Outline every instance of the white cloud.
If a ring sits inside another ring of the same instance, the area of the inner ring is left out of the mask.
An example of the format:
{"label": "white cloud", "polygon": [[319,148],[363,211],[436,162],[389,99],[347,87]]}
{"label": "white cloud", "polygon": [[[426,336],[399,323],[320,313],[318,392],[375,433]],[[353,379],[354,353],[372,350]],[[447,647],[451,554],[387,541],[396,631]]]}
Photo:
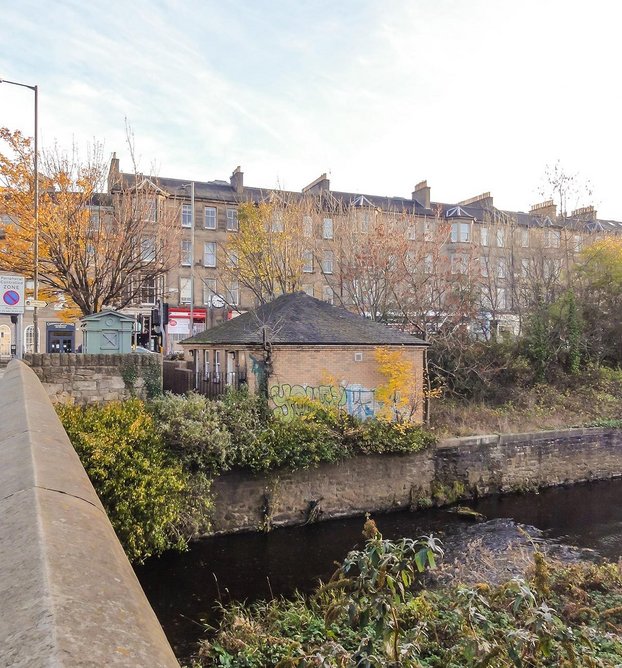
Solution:
{"label": "white cloud", "polygon": [[[532,203],[545,164],[558,160],[592,180],[599,194],[601,214],[622,219],[622,206],[617,199],[618,109],[621,100],[617,84],[617,4],[597,0],[588,6],[575,0],[510,1],[400,0],[290,3],[285,0],[255,2],[97,1],[86,4],[73,0],[50,3],[28,0],[4,7],[0,35],[0,76],[41,85],[41,129],[44,142],[84,142],[98,136],[129,165],[124,145],[124,117],[130,118],[144,169],[156,161],[162,174],[195,179],[227,178],[234,166],[241,164],[249,184],[298,188],[329,169],[336,189],[408,195],[416,181],[428,177],[435,199],[453,201],[490,189],[500,207],[525,209]],[[32,99],[27,92],[0,85],[0,124],[32,131]]]}

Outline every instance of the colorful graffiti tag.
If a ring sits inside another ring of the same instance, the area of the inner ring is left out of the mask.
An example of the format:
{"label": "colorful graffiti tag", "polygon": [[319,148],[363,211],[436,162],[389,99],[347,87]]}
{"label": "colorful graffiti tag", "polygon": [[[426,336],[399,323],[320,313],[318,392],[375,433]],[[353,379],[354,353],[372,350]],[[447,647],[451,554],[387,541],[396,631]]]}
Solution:
{"label": "colorful graffiti tag", "polygon": [[374,390],[368,390],[359,385],[344,387],[330,385],[310,386],[283,384],[271,386],[269,396],[274,405],[274,413],[290,421],[294,416],[303,414],[310,409],[299,399],[308,399],[335,408],[343,408],[349,413],[363,419],[374,416],[375,412]]}

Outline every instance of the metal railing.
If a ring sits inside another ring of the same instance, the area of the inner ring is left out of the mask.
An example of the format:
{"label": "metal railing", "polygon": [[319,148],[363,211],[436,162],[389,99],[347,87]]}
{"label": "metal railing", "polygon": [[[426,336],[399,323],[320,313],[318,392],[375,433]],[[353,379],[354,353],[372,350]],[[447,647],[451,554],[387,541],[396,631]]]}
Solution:
{"label": "metal railing", "polygon": [[228,372],[226,373],[208,376],[199,375],[196,379],[195,384],[195,390],[211,399],[217,398],[225,394],[230,390],[236,390],[245,385],[246,381],[246,377],[240,377],[238,373],[234,372]]}

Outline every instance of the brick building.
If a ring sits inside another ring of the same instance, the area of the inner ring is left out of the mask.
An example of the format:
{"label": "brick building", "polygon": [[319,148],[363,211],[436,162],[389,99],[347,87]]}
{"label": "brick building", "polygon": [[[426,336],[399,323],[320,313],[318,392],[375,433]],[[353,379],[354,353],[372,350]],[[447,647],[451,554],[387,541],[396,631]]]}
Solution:
{"label": "brick building", "polygon": [[379,348],[397,352],[399,358],[412,365],[412,376],[416,390],[414,420],[423,420],[423,377],[425,342],[413,336],[400,332],[300,292],[285,295],[229,321],[184,340],[181,344],[193,359],[197,388],[209,394],[211,385],[237,386],[241,380],[253,391],[258,391],[264,382],[273,408],[286,417],[296,411],[296,398],[305,397],[347,410],[362,417],[373,416],[378,410],[377,389],[387,383],[387,378],[381,373],[376,355]]}

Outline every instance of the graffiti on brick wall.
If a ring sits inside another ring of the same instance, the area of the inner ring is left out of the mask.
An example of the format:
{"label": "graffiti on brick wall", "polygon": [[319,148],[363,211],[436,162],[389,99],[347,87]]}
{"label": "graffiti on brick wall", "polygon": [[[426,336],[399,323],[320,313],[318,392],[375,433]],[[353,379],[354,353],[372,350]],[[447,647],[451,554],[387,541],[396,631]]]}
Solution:
{"label": "graffiti on brick wall", "polygon": [[316,401],[326,406],[345,410],[349,413],[363,419],[374,416],[375,412],[374,390],[368,390],[359,385],[344,387],[332,385],[306,386],[302,385],[281,384],[270,387],[269,395],[274,407],[274,413],[288,420],[293,419],[295,415],[300,415],[310,410],[301,399]]}
{"label": "graffiti on brick wall", "polygon": [[286,419],[292,419],[296,415],[304,414],[309,409],[300,400],[305,398],[331,407],[338,408],[346,404],[346,396],[344,388],[327,385],[311,386],[281,384],[272,386],[269,393],[271,399],[275,407],[273,411]]}
{"label": "graffiti on brick wall", "polygon": [[376,411],[375,390],[366,389],[359,385],[351,385],[346,388],[346,409],[349,414],[363,420],[374,417]]}

